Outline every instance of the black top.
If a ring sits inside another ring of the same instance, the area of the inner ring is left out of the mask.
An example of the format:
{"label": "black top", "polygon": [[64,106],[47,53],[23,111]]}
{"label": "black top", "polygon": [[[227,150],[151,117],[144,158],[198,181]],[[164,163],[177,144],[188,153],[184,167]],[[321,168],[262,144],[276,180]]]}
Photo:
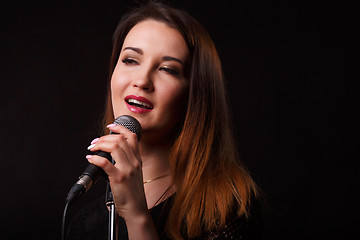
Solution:
{"label": "black top", "polygon": [[[78,214],[74,217],[69,225],[66,240],[108,240],[108,225],[109,213],[105,205],[104,196],[94,201],[80,210]],[[258,208],[254,204],[255,208],[252,208],[251,215],[248,219],[244,216],[238,217],[233,217],[221,231],[208,233],[200,239],[216,240],[229,239],[256,240],[263,239],[262,232],[262,224],[259,220]],[[167,237],[164,229],[173,200],[173,196],[149,210],[161,240],[171,239]],[[128,240],[127,228],[124,220],[120,218],[118,231],[118,240]]]}

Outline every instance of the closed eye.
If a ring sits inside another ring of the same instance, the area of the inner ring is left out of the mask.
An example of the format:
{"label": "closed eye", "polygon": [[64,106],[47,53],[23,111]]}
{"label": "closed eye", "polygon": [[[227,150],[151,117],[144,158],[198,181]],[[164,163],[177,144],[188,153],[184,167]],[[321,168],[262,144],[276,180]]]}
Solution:
{"label": "closed eye", "polygon": [[178,71],[168,67],[160,67],[159,70],[160,70],[175,76],[179,75],[179,72]]}
{"label": "closed eye", "polygon": [[129,65],[137,64],[138,62],[135,60],[131,58],[124,58],[122,61],[124,64]]}

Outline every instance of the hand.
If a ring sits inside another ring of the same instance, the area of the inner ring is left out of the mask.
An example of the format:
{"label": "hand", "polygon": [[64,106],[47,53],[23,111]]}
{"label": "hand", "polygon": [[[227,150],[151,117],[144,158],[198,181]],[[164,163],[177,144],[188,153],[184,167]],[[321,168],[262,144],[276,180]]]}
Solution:
{"label": "hand", "polygon": [[94,152],[101,150],[105,152],[109,152],[116,163],[114,165],[105,158],[95,155],[88,155],[87,157],[89,162],[103,169],[107,173],[110,183],[117,213],[127,221],[129,219],[134,219],[139,216],[142,217],[146,214],[148,214],[146,199],[143,186],[142,167],[142,162],[139,150],[139,146],[136,134],[133,133],[124,127],[119,125],[110,124],[108,127],[114,133],[119,133],[104,136],[94,140],[89,148],[90,151]]}

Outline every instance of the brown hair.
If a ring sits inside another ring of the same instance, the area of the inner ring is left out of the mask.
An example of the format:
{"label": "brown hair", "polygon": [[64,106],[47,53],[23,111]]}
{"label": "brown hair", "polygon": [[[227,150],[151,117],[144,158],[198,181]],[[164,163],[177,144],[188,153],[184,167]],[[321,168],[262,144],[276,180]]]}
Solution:
{"label": "brown hair", "polygon": [[[172,237],[180,240],[184,234],[191,238],[200,236],[203,231],[207,232],[224,226],[235,204],[238,204],[238,213],[247,215],[250,203],[250,198],[257,195],[256,186],[246,169],[240,164],[234,139],[231,130],[229,109],[226,98],[224,82],[220,60],[214,45],[206,30],[193,18],[183,11],[175,9],[161,3],[151,1],[147,4],[135,9],[122,18],[114,34],[114,43],[110,65],[110,73],[113,72],[121,50],[124,39],[133,26],[146,19],[152,19],[163,22],[179,31],[187,44],[190,54],[190,60],[186,71],[189,82],[189,87],[187,109],[182,128],[173,145],[169,160],[172,168],[173,178],[177,191],[168,221],[167,228]],[[106,111],[104,121],[108,123],[114,120],[109,86]]]}

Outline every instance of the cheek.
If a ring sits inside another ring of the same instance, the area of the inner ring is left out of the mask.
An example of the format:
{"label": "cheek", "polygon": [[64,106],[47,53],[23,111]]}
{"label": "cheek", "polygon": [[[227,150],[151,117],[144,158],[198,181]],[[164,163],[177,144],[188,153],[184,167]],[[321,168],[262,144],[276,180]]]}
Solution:
{"label": "cheek", "polygon": [[183,121],[185,117],[186,113],[187,100],[186,93],[186,89],[181,89],[180,87],[177,89],[172,91],[168,91],[167,94],[167,106],[163,109],[166,111],[163,115],[167,125],[169,127],[169,131],[173,134],[177,134],[172,131],[177,129],[179,129],[179,123],[180,125]]}
{"label": "cheek", "polygon": [[120,59],[116,66],[112,74],[111,81],[111,89],[118,89],[122,87],[126,84],[126,81],[128,78],[126,74],[121,66],[120,61],[121,63]]}
{"label": "cheek", "polygon": [[172,113],[179,113],[175,115],[180,114],[186,105],[186,92],[187,88],[185,86],[181,85],[177,85],[170,88],[165,88],[163,89],[162,100],[166,100],[165,101],[161,101],[165,104],[165,108],[167,112]]}
{"label": "cheek", "polygon": [[111,82],[110,86],[112,91],[115,92],[117,91],[115,90],[121,86],[121,82],[122,82],[120,78],[120,74],[118,72],[116,67],[111,78]]}
{"label": "cheek", "polygon": [[119,69],[115,67],[115,71],[114,71],[112,76],[110,85],[111,89],[112,96],[115,98],[117,98],[121,96],[128,83],[126,80],[127,79],[125,74],[121,73]]}
{"label": "cheek", "polygon": [[126,82],[114,73],[114,74],[112,77],[110,84],[111,94],[111,98],[113,107],[114,115],[119,115],[119,105],[120,107],[123,100],[123,93],[126,86]]}

